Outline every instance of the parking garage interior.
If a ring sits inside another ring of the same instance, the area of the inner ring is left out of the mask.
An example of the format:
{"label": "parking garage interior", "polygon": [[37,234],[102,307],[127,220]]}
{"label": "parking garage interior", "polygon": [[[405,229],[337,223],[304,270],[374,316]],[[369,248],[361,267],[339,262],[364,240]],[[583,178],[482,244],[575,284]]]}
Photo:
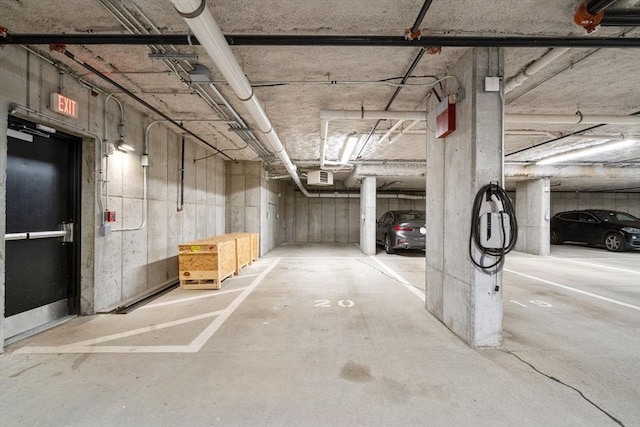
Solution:
{"label": "parking garage interior", "polygon": [[[640,250],[609,251],[605,242],[550,244],[551,218],[561,211],[596,209],[640,215],[640,49],[638,1],[494,2],[365,2],[312,4],[308,2],[150,1],[37,2],[0,0],[0,200],[5,213],[0,219],[0,343],[0,424],[5,425],[354,425],[640,425],[640,314]],[[219,289],[192,290],[181,286],[178,246],[229,233],[258,233],[259,257],[219,283]],[[424,248],[387,252],[376,237],[377,220],[388,211],[425,211]],[[487,255],[474,245],[474,224],[496,215],[504,234],[505,214],[512,234],[500,242],[500,255]]]}

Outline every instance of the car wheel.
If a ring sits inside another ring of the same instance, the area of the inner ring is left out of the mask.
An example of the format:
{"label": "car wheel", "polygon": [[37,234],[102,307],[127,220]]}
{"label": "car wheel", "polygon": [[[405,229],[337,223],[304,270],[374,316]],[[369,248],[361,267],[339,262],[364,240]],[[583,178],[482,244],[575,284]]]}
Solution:
{"label": "car wheel", "polygon": [[607,250],[612,251],[620,252],[625,250],[624,242],[620,235],[613,233],[609,233],[605,238],[604,244]]}
{"label": "car wheel", "polygon": [[391,244],[390,236],[387,234],[386,233],[384,240],[384,247],[385,251],[387,254],[391,254],[395,253],[395,252]]}
{"label": "car wheel", "polygon": [[562,244],[565,242],[564,241],[560,232],[556,231],[552,231],[551,233],[550,240],[551,244],[558,245]]}

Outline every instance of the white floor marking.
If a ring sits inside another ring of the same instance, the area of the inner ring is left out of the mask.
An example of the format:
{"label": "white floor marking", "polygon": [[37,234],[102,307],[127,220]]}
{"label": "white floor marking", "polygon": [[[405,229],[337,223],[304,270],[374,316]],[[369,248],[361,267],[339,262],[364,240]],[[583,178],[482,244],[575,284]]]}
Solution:
{"label": "white floor marking", "polygon": [[236,289],[221,291],[220,290],[213,292],[207,293],[195,296],[182,298],[153,304],[149,304],[139,308],[138,310],[140,310],[159,307],[176,304],[205,298],[209,298],[227,294],[232,293],[238,292],[247,288],[246,287]]}
{"label": "white floor marking", "polygon": [[606,266],[598,264],[590,263],[574,260],[549,256],[548,258],[564,261],[568,262],[572,262],[578,264],[586,265],[591,267],[595,267],[607,269],[617,271],[625,272],[635,274],[639,274],[640,276],[640,271],[629,270],[615,267]]}
{"label": "white floor marking", "polygon": [[247,297],[262,281],[277,264],[280,260],[280,258],[273,258],[273,262],[255,279],[252,282],[239,296],[235,298],[223,312],[199,335],[194,340],[189,346],[192,352],[198,352],[217,331],[222,325]]}
{"label": "white floor marking", "polygon": [[[14,352],[23,354],[46,353],[193,353],[199,351],[202,347],[215,333],[219,328],[246,298],[278,263],[281,258],[273,258],[273,260],[261,274],[255,279],[243,291],[226,309],[194,316],[187,318],[150,326],[66,345],[58,346],[26,346]],[[94,346],[96,344],[167,328],[215,316],[219,316],[211,323],[188,345],[140,346]]]}
{"label": "white floor marking", "polygon": [[526,305],[514,300],[510,300],[511,303],[514,303],[518,305],[523,307],[527,307]]}
{"label": "white floor marking", "polygon": [[243,274],[239,276],[230,277],[226,279],[225,280],[225,281],[229,281],[242,279],[250,277],[254,277],[259,275],[259,273],[254,273],[252,274]]}
{"label": "white floor marking", "polygon": [[508,269],[504,269],[505,271],[547,284],[578,293],[592,297],[598,299],[640,311],[640,307],[630,304],[622,302],[595,294],[585,291],[584,291],[564,285],[536,277],[521,273]]}
{"label": "white floor marking", "polygon": [[[215,317],[224,311],[220,310],[160,324],[154,325],[114,334],[60,346],[49,346],[35,347],[25,346],[14,353],[82,353],[89,352],[98,353],[107,347],[88,347],[93,345],[118,339],[142,334],[175,326],[211,317]],[[167,349],[171,348],[182,347],[187,350],[189,346],[136,346],[143,350],[147,350],[150,352],[163,352],[163,348],[167,352],[174,352]],[[131,352],[132,346],[113,346],[114,349],[120,348],[125,353]],[[91,351],[87,351],[87,349],[95,349]],[[116,352],[114,351],[104,351],[107,352]]]}
{"label": "white floor marking", "polygon": [[384,271],[386,271],[389,275],[397,280],[413,293],[419,297],[425,303],[425,295],[417,289],[409,282],[402,277],[397,273],[383,263],[374,256],[369,256],[369,258],[379,264]]}

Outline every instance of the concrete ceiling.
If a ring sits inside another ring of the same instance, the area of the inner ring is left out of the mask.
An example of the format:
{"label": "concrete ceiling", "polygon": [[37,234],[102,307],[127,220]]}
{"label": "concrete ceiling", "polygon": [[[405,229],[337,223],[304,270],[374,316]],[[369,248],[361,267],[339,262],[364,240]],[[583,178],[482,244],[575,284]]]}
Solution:
{"label": "concrete ceiling", "polygon": [[[233,46],[232,50],[266,111],[291,158],[301,173],[320,167],[320,109],[383,110],[421,48],[413,47]],[[506,114],[616,115],[622,116],[640,113],[640,48],[573,48],[505,95]],[[531,165],[547,156],[625,136],[640,136],[639,125],[604,125],[582,132],[593,124],[507,123],[505,146],[509,188],[519,179],[551,174],[552,189],[571,191],[640,191],[640,144],[619,151],[600,154],[571,162],[581,168],[535,170]],[[311,1],[271,0],[257,1],[223,0],[206,2],[224,35],[376,35],[401,36],[415,22],[423,2],[398,0]],[[0,25],[8,28],[10,33],[129,34],[133,18],[141,24],[139,33],[188,34],[188,28],[169,0],[0,0]],[[458,36],[528,36],[587,37],[586,31],[574,23],[573,16],[579,4],[578,0],[506,0],[491,2],[473,0],[433,1],[420,26],[424,34]],[[162,60],[149,58],[149,46],[92,45],[68,45],[69,50],[174,119],[220,120],[220,115],[186,82],[188,75],[182,71],[174,72]],[[390,191],[424,190],[424,172],[411,166],[411,172],[400,175],[390,165],[402,166],[425,163],[425,129],[433,125],[423,121],[392,142],[378,140],[397,122],[384,119],[368,142],[364,143],[376,120],[333,120],[330,125],[325,159],[337,161],[349,135],[360,138],[351,160],[363,164],[379,177],[378,184]],[[424,55],[389,110],[422,110],[435,104],[430,95],[435,77],[442,78],[468,48],[443,46],[441,53]],[[188,128],[236,160],[260,160],[260,156],[224,122],[186,122]],[[188,72],[195,63],[203,65],[216,88],[252,129],[255,125],[201,46],[164,46],[162,50],[198,56],[181,64]],[[538,48],[504,48],[506,82],[550,49]],[[119,90],[93,76],[61,54],[49,51],[46,45],[34,45],[29,47],[62,64],[110,94]],[[592,37],[640,37],[640,27],[600,27]],[[274,175],[286,173],[276,157],[267,164]],[[640,1],[619,1],[608,10],[640,6]],[[351,172],[345,169],[334,175],[340,189]],[[213,90],[204,84],[199,90],[221,105]],[[263,146],[271,148],[259,132],[255,132]],[[447,80],[436,90],[446,90]],[[135,104],[122,94],[121,100]]]}

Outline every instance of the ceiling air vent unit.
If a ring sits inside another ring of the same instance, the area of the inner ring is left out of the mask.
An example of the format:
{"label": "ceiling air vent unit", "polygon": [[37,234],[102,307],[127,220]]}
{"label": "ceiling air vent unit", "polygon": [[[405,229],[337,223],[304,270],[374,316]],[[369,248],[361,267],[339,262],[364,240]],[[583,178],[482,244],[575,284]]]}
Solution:
{"label": "ceiling air vent unit", "polygon": [[333,185],[333,173],[329,171],[321,170],[316,170],[308,173],[307,178],[307,185],[313,185],[324,186]]}

